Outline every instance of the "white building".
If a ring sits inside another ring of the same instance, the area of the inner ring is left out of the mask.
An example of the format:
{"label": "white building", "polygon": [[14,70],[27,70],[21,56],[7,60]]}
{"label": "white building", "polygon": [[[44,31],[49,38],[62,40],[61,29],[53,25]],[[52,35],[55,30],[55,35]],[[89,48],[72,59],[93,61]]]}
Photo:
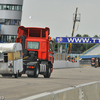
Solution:
{"label": "white building", "polygon": [[22,12],[23,0],[0,0],[0,42],[15,42],[17,35],[17,29],[19,25],[20,25]]}

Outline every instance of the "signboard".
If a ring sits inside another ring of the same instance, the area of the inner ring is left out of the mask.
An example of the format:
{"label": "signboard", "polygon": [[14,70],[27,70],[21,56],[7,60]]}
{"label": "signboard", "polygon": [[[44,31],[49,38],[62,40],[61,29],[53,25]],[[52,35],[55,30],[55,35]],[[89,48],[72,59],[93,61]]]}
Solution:
{"label": "signboard", "polygon": [[59,43],[100,43],[100,38],[96,37],[56,37],[56,42]]}

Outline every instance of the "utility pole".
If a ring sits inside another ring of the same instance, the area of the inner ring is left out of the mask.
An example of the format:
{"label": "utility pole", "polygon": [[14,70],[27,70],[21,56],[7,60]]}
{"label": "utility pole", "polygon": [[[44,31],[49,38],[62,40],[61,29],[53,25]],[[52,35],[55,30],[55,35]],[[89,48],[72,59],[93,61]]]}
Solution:
{"label": "utility pole", "polygon": [[[75,14],[73,14],[73,27],[71,37],[75,36],[74,35],[75,28],[75,24],[77,21],[80,22],[80,14],[77,14],[78,8],[77,6],[76,9]],[[72,47],[72,43],[70,43],[70,52],[71,54]],[[76,16],[79,15],[79,17]]]}
{"label": "utility pole", "polygon": [[77,20],[76,17],[77,19],[77,12],[78,8],[77,6],[75,13],[75,18],[73,20],[73,24],[72,35],[71,34],[72,38],[74,36],[75,24]]}

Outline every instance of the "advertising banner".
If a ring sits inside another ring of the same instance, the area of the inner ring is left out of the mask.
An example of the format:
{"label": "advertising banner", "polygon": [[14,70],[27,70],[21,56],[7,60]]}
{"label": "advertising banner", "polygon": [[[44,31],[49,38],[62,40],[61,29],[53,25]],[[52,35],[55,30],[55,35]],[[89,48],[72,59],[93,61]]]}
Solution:
{"label": "advertising banner", "polygon": [[56,37],[56,42],[59,43],[100,43],[100,38],[96,37]]}

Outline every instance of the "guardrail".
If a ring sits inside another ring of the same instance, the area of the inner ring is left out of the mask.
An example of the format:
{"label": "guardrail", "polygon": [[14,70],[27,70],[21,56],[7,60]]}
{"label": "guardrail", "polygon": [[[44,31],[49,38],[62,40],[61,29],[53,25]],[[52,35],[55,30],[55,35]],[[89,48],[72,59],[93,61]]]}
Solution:
{"label": "guardrail", "polygon": [[91,59],[83,59],[79,61],[80,66],[91,66]]}
{"label": "guardrail", "polygon": [[74,86],[60,90],[51,92],[47,92],[32,96],[22,99],[19,100],[100,100],[100,81],[96,82],[94,82],[80,85],[76,86]]}

